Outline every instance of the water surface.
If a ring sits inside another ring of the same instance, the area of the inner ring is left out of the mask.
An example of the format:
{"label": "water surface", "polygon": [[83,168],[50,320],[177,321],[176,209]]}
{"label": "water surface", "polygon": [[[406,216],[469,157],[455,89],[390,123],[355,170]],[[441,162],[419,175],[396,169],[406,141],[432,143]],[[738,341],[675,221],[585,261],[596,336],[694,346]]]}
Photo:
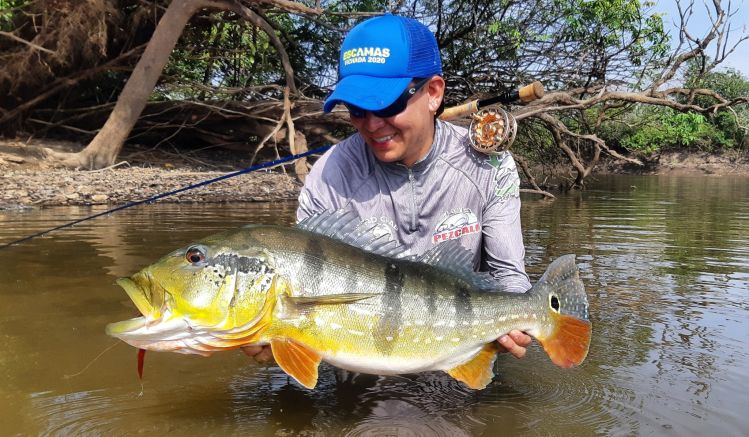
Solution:
{"label": "water surface", "polygon": [[[590,353],[581,368],[557,369],[535,344],[521,361],[504,355],[497,361],[498,375],[488,389],[475,393],[440,373],[384,378],[366,377],[338,384],[333,369],[323,365],[317,390],[305,390],[276,367],[256,366],[239,352],[220,353],[209,358],[165,353],[147,353],[142,386],[136,375],[136,350],[103,334],[105,324],[134,316],[136,311],[114,279],[130,274],[190,240],[247,223],[292,224],[294,203],[219,205],[145,205],[91,221],[0,251],[0,338],[4,349],[0,357],[0,419],[4,435],[90,434],[293,435],[594,435],[745,435],[749,427],[749,383],[745,377],[749,372],[749,178],[707,177],[616,177],[599,178],[587,191],[566,194],[551,202],[525,196],[522,210],[528,271],[534,281],[559,254],[575,253],[590,299],[594,333]],[[73,207],[19,212],[0,212],[0,244],[102,210]]]}

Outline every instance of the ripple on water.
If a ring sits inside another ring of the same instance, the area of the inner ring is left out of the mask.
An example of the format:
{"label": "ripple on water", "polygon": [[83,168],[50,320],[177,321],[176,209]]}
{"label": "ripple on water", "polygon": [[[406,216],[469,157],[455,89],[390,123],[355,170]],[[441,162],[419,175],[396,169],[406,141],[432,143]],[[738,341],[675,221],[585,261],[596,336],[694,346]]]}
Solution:
{"label": "ripple on water", "polygon": [[[104,390],[94,390],[62,394],[42,393],[32,395],[32,405],[34,413],[34,422],[41,425],[39,435],[91,435],[113,433],[119,429],[119,423],[127,418],[129,406],[133,405],[133,395],[114,398],[106,395]],[[132,413],[137,412],[137,407],[133,407]]]}
{"label": "ripple on water", "polygon": [[[540,361],[546,360],[541,351],[532,347],[524,362],[510,363],[499,377],[500,381],[481,394],[482,402],[486,402],[482,416],[487,413],[494,415],[500,420],[507,420],[507,408],[514,409],[518,416],[517,420],[527,422],[529,428],[540,434],[574,433],[584,430],[588,433],[592,430],[605,430],[614,429],[621,421],[621,417],[609,409],[601,408],[601,404],[607,404],[616,399],[631,399],[631,393],[621,388],[604,384],[602,380],[591,377],[591,373],[599,371],[594,362],[584,363],[581,368],[561,369]],[[539,413],[546,417],[554,417],[553,421],[539,420]],[[553,423],[554,428],[543,429]]]}
{"label": "ripple on water", "polygon": [[[429,372],[416,375],[377,377],[371,387],[358,393],[356,401],[365,406],[364,415],[344,428],[342,434],[348,436],[375,436],[379,435],[418,436],[426,435],[443,436],[457,436],[472,435],[474,430],[482,427],[483,423],[473,415],[473,407],[478,401],[476,393],[442,372]],[[343,387],[343,389],[357,389]]]}

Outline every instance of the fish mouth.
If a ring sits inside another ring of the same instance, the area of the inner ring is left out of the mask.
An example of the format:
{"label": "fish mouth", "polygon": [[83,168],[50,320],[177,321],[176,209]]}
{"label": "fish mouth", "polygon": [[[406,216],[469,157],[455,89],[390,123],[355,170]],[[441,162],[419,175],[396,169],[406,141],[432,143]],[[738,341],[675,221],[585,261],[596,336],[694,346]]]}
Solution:
{"label": "fish mouth", "polygon": [[234,339],[223,339],[221,331],[215,332],[209,327],[194,326],[186,316],[177,316],[172,312],[170,294],[147,272],[140,272],[130,277],[117,279],[116,283],[123,288],[142,316],[108,324],[105,329],[106,334],[119,339],[136,348],[154,351],[166,351],[207,356],[218,350],[232,349],[241,346]]}
{"label": "fish mouth", "polygon": [[149,286],[154,285],[147,274],[139,273],[131,277],[120,278],[116,280],[117,285],[123,288],[126,293],[142,316],[118,322],[111,323],[106,326],[106,333],[111,336],[123,339],[130,337],[140,336],[151,327],[160,323],[163,308],[155,306],[153,301],[154,293],[150,292]]}
{"label": "fish mouth", "polygon": [[154,282],[149,274],[141,272],[129,278],[121,278],[116,281],[125,291],[137,308],[143,315],[138,317],[108,324],[105,329],[106,334],[119,339],[136,348],[155,351],[169,351],[189,354],[210,355],[212,351],[200,346],[199,342],[193,341],[195,335],[185,317],[173,317],[165,299],[159,292],[167,292]]}
{"label": "fish mouth", "polygon": [[116,284],[123,288],[134,304],[140,313],[147,317],[155,313],[155,309],[150,298],[152,294],[146,292],[145,288],[140,286],[132,278],[118,278]]}
{"label": "fish mouth", "polygon": [[145,327],[147,323],[145,317],[141,316],[136,318],[108,324],[105,329],[106,334],[113,337],[121,338],[131,333],[136,332]]}

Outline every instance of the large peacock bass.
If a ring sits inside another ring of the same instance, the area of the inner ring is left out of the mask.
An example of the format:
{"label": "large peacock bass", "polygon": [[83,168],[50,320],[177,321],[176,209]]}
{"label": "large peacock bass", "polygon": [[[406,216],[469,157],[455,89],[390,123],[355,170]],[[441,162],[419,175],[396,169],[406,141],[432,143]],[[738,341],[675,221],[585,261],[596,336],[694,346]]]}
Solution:
{"label": "large peacock bass", "polygon": [[348,213],[328,213],[310,218],[293,228],[267,225],[252,225],[215,235],[171,253],[131,277],[118,280],[143,316],[107,325],[107,333],[141,349],[206,355],[247,345],[270,345],[277,364],[306,388],[315,388],[321,360],[350,371],[384,375],[441,370],[474,389],[484,388],[493,378],[492,366],[497,352],[495,339],[515,328],[536,337],[555,364],[565,368],[580,364],[587,356],[591,335],[587,298],[572,255],[563,256],[554,261],[535,285],[525,293],[504,293],[487,273],[471,272],[471,255],[454,240],[443,243],[419,257],[407,256],[389,236],[378,236]]}

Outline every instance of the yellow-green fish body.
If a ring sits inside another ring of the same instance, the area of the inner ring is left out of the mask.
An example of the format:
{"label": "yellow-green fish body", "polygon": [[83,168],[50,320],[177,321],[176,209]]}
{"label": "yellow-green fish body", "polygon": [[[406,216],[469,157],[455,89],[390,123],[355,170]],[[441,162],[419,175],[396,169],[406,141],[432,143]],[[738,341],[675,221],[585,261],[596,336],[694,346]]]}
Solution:
{"label": "yellow-green fish body", "polygon": [[[496,348],[494,340],[513,329],[525,331],[540,341],[555,363],[566,368],[580,363],[586,356],[591,334],[586,297],[572,255],[557,259],[533,288],[524,294],[488,290],[496,286],[489,277],[467,271],[470,257],[458,244],[440,246],[421,257],[396,258],[400,250],[390,241],[370,237],[364,229],[341,223],[342,232],[334,229],[340,218],[329,219],[317,228],[332,237],[305,229],[255,225],[220,234],[170,254],[130,278],[119,280],[144,317],[108,325],[108,333],[142,349],[205,354],[247,345],[270,344],[275,359],[284,370],[308,388],[315,387],[320,360],[351,371],[385,375],[442,370],[473,388],[482,388],[491,381]],[[347,244],[340,239],[367,247],[378,254]]]}

